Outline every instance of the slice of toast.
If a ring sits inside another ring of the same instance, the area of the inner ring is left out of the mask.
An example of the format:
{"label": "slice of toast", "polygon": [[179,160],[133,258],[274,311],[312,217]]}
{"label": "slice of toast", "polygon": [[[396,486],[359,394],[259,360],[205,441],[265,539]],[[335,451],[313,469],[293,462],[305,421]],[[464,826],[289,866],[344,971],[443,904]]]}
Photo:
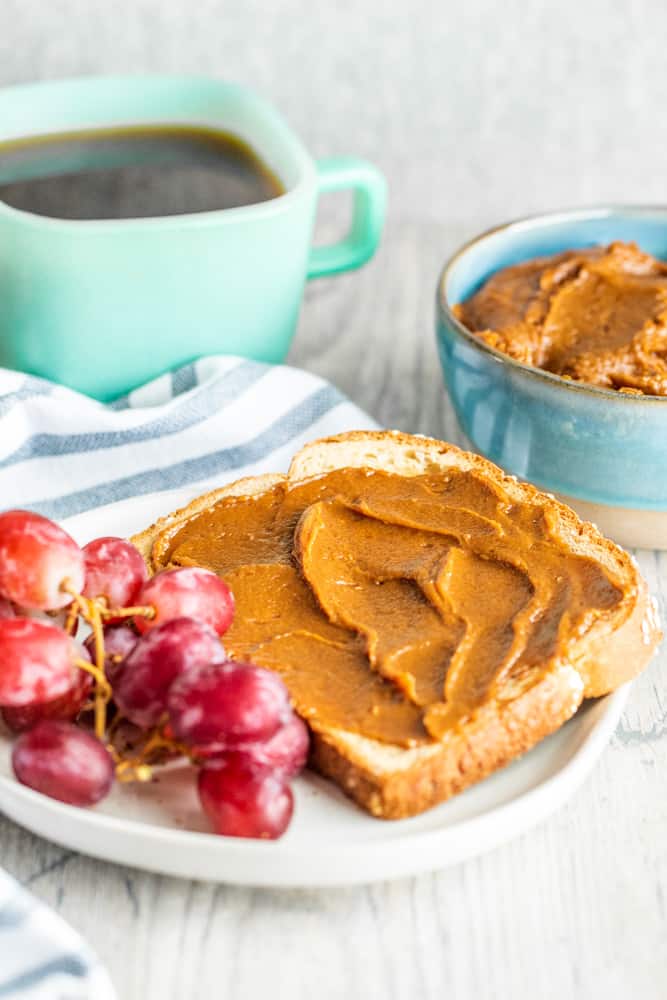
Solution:
{"label": "slice of toast", "polygon": [[584,698],[606,694],[641,671],[649,661],[661,637],[655,607],[632,557],[554,498],[508,476],[487,460],[434,439],[397,433],[361,431],[343,434],[307,444],[294,458],[286,476],[268,475],[244,479],[209,493],[164,518],[132,539],[153,573],[165,567],[163,554],[169,539],[188,519],[230,497],[254,497],[282,482],[293,484],[343,468],[377,469],[403,476],[446,474],[452,467],[481,474],[502,488],[511,500],[546,509],[570,552],[594,559],[623,592],[623,598],[610,614],[596,618],[574,646],[566,663],[558,660],[539,670],[537,682],[504,690],[502,699],[489,699],[438,741],[411,748],[390,745],[341,728],[313,731],[311,766],[336,782],[351,797],[376,817],[399,818],[413,815],[431,807],[495,771],[536,744],[572,716]]}

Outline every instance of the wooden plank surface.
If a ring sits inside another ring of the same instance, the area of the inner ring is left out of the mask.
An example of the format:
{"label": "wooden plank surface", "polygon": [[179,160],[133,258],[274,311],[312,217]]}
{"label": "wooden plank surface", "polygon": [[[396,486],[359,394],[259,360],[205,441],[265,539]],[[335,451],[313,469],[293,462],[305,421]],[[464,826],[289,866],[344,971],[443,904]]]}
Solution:
{"label": "wooden plank surface", "polygon": [[[173,880],[101,863],[61,850],[0,819],[1,863],[81,931],[108,965],[121,1000],[338,1000],[396,1000],[590,998],[658,1000],[667,996],[667,693],[667,660],[664,653],[634,686],[622,723],[589,780],[567,805],[533,831],[480,858],[441,873],[370,887],[331,891],[254,891]],[[465,235],[434,225],[401,223],[390,229],[379,257],[361,273],[311,285],[291,360],[327,376],[385,425],[457,439],[456,430],[443,389],[433,341],[434,282],[445,254]],[[640,552],[640,564],[664,610],[667,587],[667,556]]]}

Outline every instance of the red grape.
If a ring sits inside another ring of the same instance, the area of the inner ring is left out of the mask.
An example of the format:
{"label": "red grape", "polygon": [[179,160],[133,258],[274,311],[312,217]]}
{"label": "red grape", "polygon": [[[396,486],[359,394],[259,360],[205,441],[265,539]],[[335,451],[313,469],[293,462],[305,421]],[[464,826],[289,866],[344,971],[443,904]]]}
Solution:
{"label": "red grape", "polygon": [[17,617],[16,611],[13,604],[5,598],[0,597],[0,620],[11,619]]}
{"label": "red grape", "polygon": [[146,728],[157,724],[166,709],[167,695],[170,685],[179,674],[202,664],[221,663],[224,659],[224,652],[216,632],[207,624],[184,617],[165,622],[153,629],[138,641],[126,660],[124,668],[115,682],[114,697],[121,712],[137,725]]}
{"label": "red grape", "polygon": [[244,754],[256,762],[283,773],[287,777],[294,777],[303,770],[307,759],[309,746],[309,735],[307,727],[300,717],[292,714],[291,718],[268,741],[244,744],[239,748]]}
{"label": "red grape", "polygon": [[115,537],[102,537],[89,542],[83,549],[85,564],[85,583],[83,592],[88,598],[104,597],[109,607],[114,608],[132,606],[143,584],[147,579],[147,570],[143,559],[138,551],[133,545],[121,538]]}
{"label": "red grape", "polygon": [[7,726],[14,732],[21,732],[32,727],[42,719],[73,720],[79,715],[83,706],[91,695],[93,684],[93,676],[79,669],[71,688],[61,696],[44,702],[35,702],[23,706],[13,707],[7,706],[0,709],[0,713]]}
{"label": "red grape", "polygon": [[[254,742],[241,743],[233,749],[253,762],[282,773],[288,779],[300,774],[306,764],[309,747],[309,734],[306,724],[293,713],[270,740]],[[213,760],[225,756],[226,748],[208,745],[192,747],[193,756],[203,761]]]}
{"label": "red grape", "polygon": [[233,596],[228,586],[211,571],[195,567],[187,567],[161,572],[144,584],[137,598],[137,603],[143,606],[152,606],[157,614],[152,619],[136,616],[136,627],[143,633],[165,621],[185,616],[207,623],[221,636],[228,629],[233,618],[234,608]]}
{"label": "red grape", "polygon": [[[104,644],[105,654],[104,671],[107,678],[112,687],[116,684],[125,666],[126,658],[139,641],[136,633],[130,626],[121,624],[105,627],[104,632]],[[96,657],[94,636],[92,633],[86,640],[84,645],[92,660]]]}
{"label": "red grape", "polygon": [[238,753],[229,753],[225,758],[207,764],[200,769],[198,777],[198,792],[203,809],[218,834],[229,836],[269,839],[276,839],[282,835],[289,824],[293,811],[293,794],[284,776],[254,763]]}
{"label": "red grape", "polygon": [[13,748],[12,761],[15,775],[20,782],[48,796],[73,805],[88,806],[95,804],[107,795],[113,782],[114,768],[112,759],[106,748],[89,733],[69,722],[44,720],[18,738]]}
{"label": "red grape", "polygon": [[287,691],[281,679],[275,674],[256,666],[229,661],[221,666],[203,666],[179,677],[170,688],[167,700],[171,725],[177,739],[194,746],[234,747],[241,743],[270,739],[289,717],[291,711]]}
{"label": "red grape", "polygon": [[45,702],[66,694],[72,687],[76,675],[73,661],[78,652],[73,640],[63,631],[56,626],[34,619],[17,618],[0,620],[0,706],[23,706],[33,702]]}
{"label": "red grape", "polygon": [[84,585],[84,558],[81,550],[67,533],[52,521],[31,512],[15,510],[0,514],[0,595],[23,607],[47,610],[56,610],[67,606],[73,598],[61,588],[67,582],[79,593]]}

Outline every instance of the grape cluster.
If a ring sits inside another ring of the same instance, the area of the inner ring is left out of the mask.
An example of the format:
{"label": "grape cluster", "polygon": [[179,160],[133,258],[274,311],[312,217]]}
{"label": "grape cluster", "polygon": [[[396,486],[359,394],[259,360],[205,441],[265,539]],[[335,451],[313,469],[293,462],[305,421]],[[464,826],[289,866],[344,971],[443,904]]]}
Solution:
{"label": "grape cluster", "polygon": [[[199,800],[215,831],[223,835],[275,839],[286,830],[294,810],[290,780],[305,766],[309,732],[291,708],[286,688],[278,676],[257,666],[228,659],[220,640],[234,619],[234,599],[227,585],[213,573],[196,567],[166,570],[149,579],[140,553],[128,541],[113,537],[97,538],[82,548],[56,523],[28,511],[9,511],[0,515],[0,713],[7,727],[18,735],[11,756],[16,779],[37,791],[73,805],[91,806],[106,796],[116,780],[150,780],[155,762],[178,753],[196,763]],[[131,755],[113,740],[120,724],[133,726],[138,738]],[[75,637],[82,621],[91,628],[83,645]]]}

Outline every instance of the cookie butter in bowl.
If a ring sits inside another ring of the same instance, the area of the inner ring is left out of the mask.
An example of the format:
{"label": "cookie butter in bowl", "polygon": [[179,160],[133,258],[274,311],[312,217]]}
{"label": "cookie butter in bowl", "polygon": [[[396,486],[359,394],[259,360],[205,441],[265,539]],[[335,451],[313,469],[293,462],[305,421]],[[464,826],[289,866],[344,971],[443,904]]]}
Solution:
{"label": "cookie butter in bowl", "polygon": [[438,285],[438,342],[445,380],[463,431],[475,448],[518,476],[556,494],[619,541],[627,545],[667,548],[667,209],[617,208],[552,214],[498,227],[466,245],[446,265]]}
{"label": "cookie butter in bowl", "polygon": [[635,243],[616,242],[606,246],[574,250],[506,267],[492,275],[475,294],[452,310],[459,320],[488,344],[518,361],[579,382],[629,392],[667,396],[667,264],[641,251]]}

